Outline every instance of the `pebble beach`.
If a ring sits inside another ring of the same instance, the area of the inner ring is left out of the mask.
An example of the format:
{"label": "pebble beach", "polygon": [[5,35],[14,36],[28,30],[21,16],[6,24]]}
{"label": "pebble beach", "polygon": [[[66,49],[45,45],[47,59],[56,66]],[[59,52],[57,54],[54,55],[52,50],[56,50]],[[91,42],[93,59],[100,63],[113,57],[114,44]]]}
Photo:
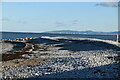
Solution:
{"label": "pebble beach", "polygon": [[25,79],[44,78],[119,78],[119,62],[120,58],[119,54],[120,54],[119,50],[120,50],[119,44],[114,41],[101,40],[97,39],[82,38],[62,37],[41,37],[37,38],[33,38],[15,39],[5,40],[1,40],[0,45],[2,50],[0,51],[0,55],[2,55],[2,59],[0,63],[2,63],[1,70],[1,75],[2,73],[1,79]]}

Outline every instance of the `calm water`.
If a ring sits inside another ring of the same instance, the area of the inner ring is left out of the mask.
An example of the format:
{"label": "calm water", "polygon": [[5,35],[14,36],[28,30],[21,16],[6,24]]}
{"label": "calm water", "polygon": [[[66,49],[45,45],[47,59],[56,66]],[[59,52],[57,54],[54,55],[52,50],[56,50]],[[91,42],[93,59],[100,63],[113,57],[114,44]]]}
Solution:
{"label": "calm water", "polygon": [[[3,39],[11,39],[22,38],[31,37],[35,37],[48,36],[53,37],[60,36],[73,37],[86,38],[94,38],[108,40],[116,40],[116,35],[94,35],[80,34],[57,34],[43,33],[26,33],[12,32],[2,32],[2,34],[0,33],[0,38]],[[2,38],[1,36],[2,35]]]}

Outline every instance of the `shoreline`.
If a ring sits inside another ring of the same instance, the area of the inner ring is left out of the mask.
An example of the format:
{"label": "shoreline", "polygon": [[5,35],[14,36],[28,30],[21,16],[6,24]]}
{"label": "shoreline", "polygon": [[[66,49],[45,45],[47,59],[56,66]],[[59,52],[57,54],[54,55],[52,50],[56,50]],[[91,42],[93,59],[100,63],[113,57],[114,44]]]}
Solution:
{"label": "shoreline", "polygon": [[[118,54],[119,54],[120,47],[116,45],[117,44],[113,41],[96,39],[85,38],[81,38],[63,37],[51,37],[43,36],[45,37],[32,38],[18,39],[10,40],[10,39],[6,41],[10,42],[18,42],[18,44],[21,42],[25,44],[24,48],[20,49],[9,54],[2,54],[3,56],[2,64],[3,63],[2,67],[4,72],[3,74],[3,78],[10,76],[7,78],[32,78],[36,76],[40,77],[38,78],[47,77],[51,77],[52,74],[57,75],[56,77],[63,77],[62,74],[59,76],[55,73],[64,72],[67,68],[67,71],[78,70],[84,69],[90,67],[92,68],[100,66],[102,71],[105,70],[105,71],[104,75],[107,75],[105,76],[97,76],[97,74],[92,74],[85,77],[85,75],[90,73],[95,70],[93,70],[89,72],[84,75],[83,74],[84,78],[88,78],[92,77],[96,78],[97,77],[109,78],[111,77],[115,78],[118,76],[116,71],[118,71],[118,67],[117,69],[112,69],[113,67],[117,66],[120,59]],[[110,68],[115,74],[110,74],[108,69],[108,72],[101,66],[115,64],[116,65]],[[48,72],[44,71],[40,69],[40,70],[37,68],[41,68],[44,67],[42,68],[50,67],[45,70],[47,70],[51,69],[53,71]],[[29,73],[29,72],[27,68],[28,66],[30,67],[30,71],[37,71],[39,72],[35,72]],[[22,72],[18,71],[20,70],[23,70],[25,74],[22,77]],[[76,75],[76,71],[72,73],[74,73],[74,77]],[[69,73],[63,73],[66,75]],[[102,75],[103,73],[102,74],[100,70],[100,74]],[[6,74],[8,73],[13,73],[11,74]],[[107,76],[108,75],[113,75],[111,76]],[[54,75],[53,79],[55,77]],[[84,66],[82,65],[85,64]],[[78,63],[79,61],[79,65]],[[76,64],[76,68],[75,66]],[[33,70],[32,69],[33,66]]]}

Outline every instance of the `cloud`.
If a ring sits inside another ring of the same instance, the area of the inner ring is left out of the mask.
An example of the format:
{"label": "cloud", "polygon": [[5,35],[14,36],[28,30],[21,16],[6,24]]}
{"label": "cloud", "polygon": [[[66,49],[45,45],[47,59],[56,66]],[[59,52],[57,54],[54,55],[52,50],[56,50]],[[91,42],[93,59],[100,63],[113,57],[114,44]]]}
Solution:
{"label": "cloud", "polygon": [[63,22],[56,22],[55,25],[56,23],[56,27],[62,27],[68,25]]}
{"label": "cloud", "polygon": [[27,21],[17,20],[19,21],[15,20],[14,20],[4,17],[5,18],[1,18],[0,21],[9,22],[9,21],[12,22],[10,21],[17,23],[23,24],[27,24]]}
{"label": "cloud", "polygon": [[100,6],[107,7],[118,7],[119,6],[118,2],[103,2],[96,4],[96,6]]}
{"label": "cloud", "polygon": [[17,23],[23,24],[27,24],[27,22],[25,21],[18,20]]}
{"label": "cloud", "polygon": [[56,27],[70,27],[75,25],[78,24],[79,21],[76,19],[77,20],[73,20],[68,23],[62,22],[57,22],[55,23]]}
{"label": "cloud", "polygon": [[73,23],[73,25],[78,23],[78,20],[73,20],[72,25]]}
{"label": "cloud", "polygon": [[9,21],[11,20],[7,18],[4,18],[0,19],[0,21]]}

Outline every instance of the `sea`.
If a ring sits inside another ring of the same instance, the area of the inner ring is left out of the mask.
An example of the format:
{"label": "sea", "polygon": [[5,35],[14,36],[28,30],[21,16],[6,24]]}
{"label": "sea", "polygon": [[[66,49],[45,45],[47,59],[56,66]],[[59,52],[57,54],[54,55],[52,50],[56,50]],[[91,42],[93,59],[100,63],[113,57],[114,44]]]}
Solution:
{"label": "sea", "polygon": [[58,37],[58,36],[62,37],[60,36],[65,37],[71,37],[84,38],[93,38],[107,40],[116,40],[117,38],[117,36],[115,35],[99,35],[85,34],[65,34],[51,33],[34,33],[20,32],[1,32],[0,35],[0,39],[10,39],[23,38],[37,37],[45,36],[54,37]]}

